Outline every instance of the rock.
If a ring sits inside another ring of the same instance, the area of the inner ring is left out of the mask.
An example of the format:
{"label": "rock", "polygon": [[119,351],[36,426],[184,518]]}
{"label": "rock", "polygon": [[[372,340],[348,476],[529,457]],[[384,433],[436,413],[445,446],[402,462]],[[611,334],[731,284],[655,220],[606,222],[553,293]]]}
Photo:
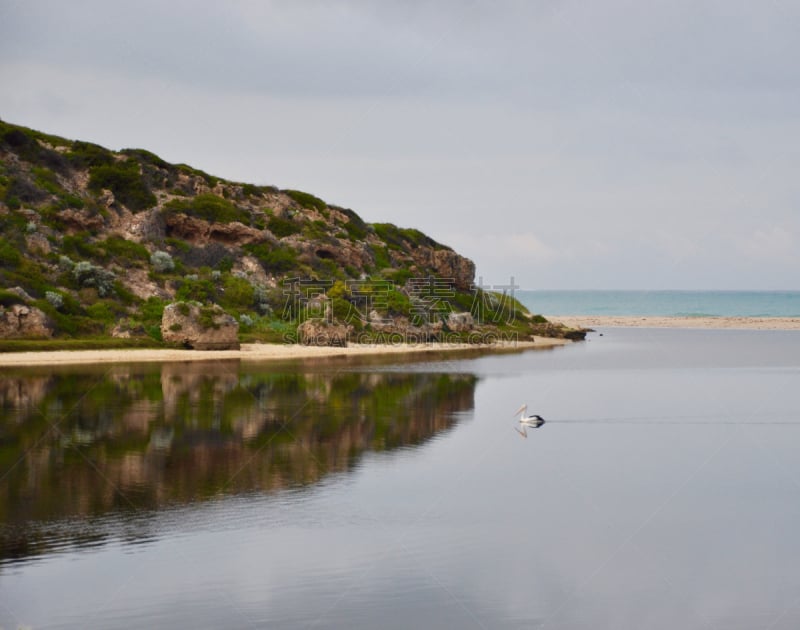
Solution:
{"label": "rock", "polygon": [[168,342],[177,343],[198,350],[218,350],[239,349],[240,345],[238,339],[238,322],[218,305],[203,306],[195,302],[178,302],[167,305],[163,312],[161,328],[163,339]]}
{"label": "rock", "polygon": [[145,337],[147,333],[144,327],[140,325],[132,325],[130,321],[124,320],[117,323],[111,331],[111,336],[115,338]]}
{"label": "rock", "polygon": [[37,308],[16,304],[6,308],[0,305],[0,338],[50,338],[53,334],[53,326],[44,312]]}
{"label": "rock", "polygon": [[29,251],[45,255],[49,254],[51,251],[51,247],[49,241],[43,234],[36,232],[37,233],[30,234],[26,236],[26,244]]}
{"label": "rock", "polygon": [[461,332],[473,330],[475,324],[473,316],[468,312],[452,312],[448,315],[447,324],[450,329],[455,332]]}
{"label": "rock", "polygon": [[213,223],[181,213],[169,213],[163,216],[166,227],[166,232],[169,236],[182,238],[197,244],[203,244],[211,242],[218,242],[228,244],[243,245],[271,241],[270,235],[263,231],[245,225],[239,222],[223,223]]}
{"label": "rock", "polygon": [[346,347],[349,335],[353,330],[352,326],[327,321],[321,318],[311,318],[299,325],[297,330],[299,343],[304,345],[317,346],[335,346]]}
{"label": "rock", "polygon": [[102,189],[101,193],[98,197],[98,202],[108,209],[115,204],[115,197],[112,191],[108,189]]}
{"label": "rock", "polygon": [[67,208],[57,213],[58,218],[64,223],[68,231],[79,232],[95,232],[104,226],[104,220],[102,216],[97,214],[92,214],[86,210],[78,210],[71,208]]}

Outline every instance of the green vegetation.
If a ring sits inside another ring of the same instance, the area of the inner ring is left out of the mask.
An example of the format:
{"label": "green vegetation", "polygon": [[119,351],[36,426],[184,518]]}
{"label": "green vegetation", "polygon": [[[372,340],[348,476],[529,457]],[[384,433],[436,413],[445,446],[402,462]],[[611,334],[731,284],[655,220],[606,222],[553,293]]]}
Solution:
{"label": "green vegetation", "polygon": [[372,225],[376,234],[388,245],[390,249],[401,250],[407,250],[408,248],[429,247],[435,249],[449,249],[434,240],[418,230],[409,228],[399,228],[395,225],[390,223],[376,223]]}
{"label": "green vegetation", "polygon": [[352,240],[364,240],[369,232],[368,226],[354,211],[347,209],[341,209],[341,211],[348,216],[349,220],[342,225]]}
{"label": "green vegetation", "polygon": [[99,192],[103,189],[108,189],[113,192],[115,199],[134,211],[141,211],[156,205],[157,199],[145,182],[140,172],[140,166],[135,160],[129,159],[124,161],[107,164],[101,164],[90,169],[90,177],[88,186],[91,191]]}
{"label": "green vegetation", "polygon": [[15,246],[4,238],[0,236],[0,268],[5,268],[12,269],[18,267],[22,259],[21,255]]}
{"label": "green vegetation", "polygon": [[283,192],[302,207],[308,209],[315,209],[321,212],[327,211],[327,204],[322,200],[312,194],[296,190],[284,190]]}
{"label": "green vegetation", "polygon": [[115,162],[113,153],[110,151],[98,145],[81,141],[77,141],[72,144],[71,150],[65,156],[75,168],[87,168],[105,165],[110,165]]}
{"label": "green vegetation", "polygon": [[267,227],[276,237],[281,238],[302,232],[302,227],[293,221],[289,219],[273,216],[267,221]]}
{"label": "green vegetation", "polygon": [[282,273],[290,271],[297,268],[297,252],[293,249],[282,245],[274,246],[267,243],[245,245],[244,249],[258,259],[265,271],[275,273]]}
{"label": "green vegetation", "polygon": [[207,193],[186,199],[175,199],[167,203],[164,208],[165,212],[181,213],[211,222],[222,223],[228,223],[236,221],[246,224],[250,223],[250,214],[246,211],[241,209],[228,200],[213,194]]}
{"label": "green vegetation", "polygon": [[[373,332],[365,317],[374,305],[382,316],[412,318],[423,313],[432,322],[452,311],[470,311],[492,330],[529,334],[533,326],[550,326],[540,317],[527,314],[519,303],[504,296],[485,292],[452,291],[448,298],[431,300],[409,283],[413,278],[435,276],[427,249],[447,249],[421,232],[387,223],[367,224],[352,210],[329,206],[321,199],[305,192],[222,180],[185,165],[173,165],[143,148],[115,152],[91,143],[61,139],[0,121],[0,154],[11,156],[0,164],[0,287],[20,287],[32,298],[26,301],[44,311],[54,323],[57,339],[90,338],[94,344],[117,325],[150,344],[162,343],[160,324],[165,304],[178,300],[198,302],[211,326],[212,305],[217,305],[238,319],[242,340],[283,341],[293,338],[302,307],[289,298],[287,278],[296,277],[302,282],[319,282],[331,299],[332,315],[370,336]],[[268,236],[191,225],[177,226],[170,216],[177,212],[219,225],[236,221],[271,233],[285,242],[251,242]],[[0,307],[25,301],[6,290],[0,290]],[[375,289],[355,288],[344,280],[375,284]],[[102,190],[111,190],[117,203],[110,205]],[[142,214],[132,221],[121,205]],[[136,243],[119,236],[136,233]],[[255,259],[263,269],[255,269],[247,256]],[[198,187],[216,192],[195,193]],[[160,206],[162,211],[142,212]],[[158,294],[145,300],[137,296]]]}

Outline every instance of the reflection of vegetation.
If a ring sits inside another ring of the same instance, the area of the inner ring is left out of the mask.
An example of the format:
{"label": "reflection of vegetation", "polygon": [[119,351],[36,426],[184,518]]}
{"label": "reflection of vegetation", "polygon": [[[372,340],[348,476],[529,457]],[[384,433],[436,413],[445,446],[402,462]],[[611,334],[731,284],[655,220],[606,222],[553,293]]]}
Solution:
{"label": "reflection of vegetation", "polygon": [[237,361],[140,367],[116,367],[107,376],[88,370],[55,373],[30,371],[0,380],[0,471],[6,472],[0,501],[0,541],[0,558],[42,552],[49,543],[30,539],[30,523],[137,508],[151,508],[253,490],[268,491],[316,482],[328,473],[349,470],[363,451],[388,449],[420,443],[454,423],[454,412],[472,408],[475,377],[468,375],[405,373],[266,371],[240,371]]}

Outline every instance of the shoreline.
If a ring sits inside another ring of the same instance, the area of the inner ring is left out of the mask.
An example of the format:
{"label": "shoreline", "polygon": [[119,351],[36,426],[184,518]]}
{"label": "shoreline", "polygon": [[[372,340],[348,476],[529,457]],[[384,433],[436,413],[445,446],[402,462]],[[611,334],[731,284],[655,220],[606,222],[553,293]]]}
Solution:
{"label": "shoreline", "polygon": [[572,343],[567,340],[535,336],[534,341],[501,342],[490,344],[449,343],[441,344],[432,343],[408,344],[352,344],[346,347],[307,346],[294,344],[242,344],[241,350],[221,350],[147,349],[67,350],[0,353],[0,367],[52,365],[165,362],[240,360],[251,362],[263,362],[312,359],[363,357],[430,355],[441,353],[479,351],[489,354],[520,350],[553,348]]}
{"label": "shoreline", "polygon": [[800,330],[800,317],[772,317],[704,316],[698,317],[676,316],[618,316],[572,315],[568,316],[552,315],[546,315],[547,319],[560,322],[570,327],[583,328],[610,327],[672,328],[693,329],[761,330]]}

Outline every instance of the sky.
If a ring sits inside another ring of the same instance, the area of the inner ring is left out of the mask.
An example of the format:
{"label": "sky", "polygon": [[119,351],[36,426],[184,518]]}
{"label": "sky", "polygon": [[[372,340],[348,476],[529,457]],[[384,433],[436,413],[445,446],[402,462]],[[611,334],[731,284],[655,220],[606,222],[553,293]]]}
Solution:
{"label": "sky", "polygon": [[525,289],[800,289],[800,5],[794,2],[625,1],[417,0],[238,0],[218,1],[0,0],[0,119],[115,149],[139,147],[232,180],[304,190],[359,213],[365,220],[417,228],[474,260],[484,285],[514,283]]}

